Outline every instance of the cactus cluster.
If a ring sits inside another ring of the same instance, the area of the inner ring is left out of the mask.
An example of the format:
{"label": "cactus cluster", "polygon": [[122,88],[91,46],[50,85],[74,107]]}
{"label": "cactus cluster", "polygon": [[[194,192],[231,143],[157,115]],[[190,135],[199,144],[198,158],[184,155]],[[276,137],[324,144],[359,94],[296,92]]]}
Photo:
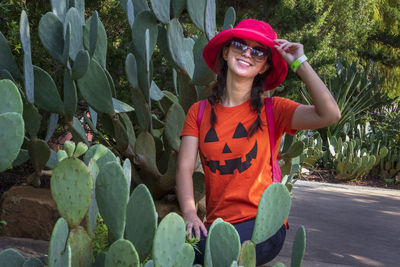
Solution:
{"label": "cactus cluster", "polygon": [[[61,216],[54,227],[49,246],[49,266],[92,266],[93,260],[96,266],[140,266],[144,263],[148,266],[192,266],[195,255],[194,248],[186,240],[186,226],[182,218],[177,213],[170,213],[157,225],[158,217],[151,193],[144,184],[136,186],[129,198],[128,180],[119,160],[112,156],[112,152],[102,145],[86,150],[82,144],[67,143],[63,158],[52,171],[51,184],[51,192]],[[289,213],[291,202],[290,195],[285,185],[276,183],[266,189],[260,200],[252,239],[241,245],[239,235],[234,227],[221,219],[215,220],[211,227],[207,238],[204,259],[204,266],[230,266],[238,263],[244,266],[255,266],[255,245],[271,237],[283,224]],[[98,210],[108,228],[110,246],[107,251],[98,255],[95,260],[92,256],[93,226],[90,221],[97,220]],[[301,233],[296,235],[293,256],[294,266],[300,266],[304,254],[305,238],[303,229]],[[17,267],[26,260],[15,251],[5,251],[0,254],[0,261],[15,262]],[[87,165],[76,157],[85,151],[84,159],[90,161]],[[125,161],[124,166],[130,166]]]}
{"label": "cactus cluster", "polygon": [[[84,0],[66,1],[51,1],[52,11],[44,14],[40,20],[38,33],[41,43],[49,54],[60,66],[64,74],[61,84],[56,84],[52,76],[45,70],[33,64],[31,53],[30,30],[27,12],[22,11],[20,19],[20,38],[23,50],[24,62],[22,75],[15,61],[7,41],[0,32],[0,56],[5,62],[0,65],[1,91],[7,92],[7,97],[17,97],[21,98],[15,84],[23,84],[21,91],[22,100],[14,98],[8,102],[20,107],[15,110],[5,110],[11,105],[0,105],[5,108],[1,112],[0,123],[8,123],[14,127],[3,127],[9,129],[5,134],[13,133],[2,152],[10,154],[6,157],[2,157],[0,168],[2,170],[11,166],[15,166],[30,159],[35,171],[27,181],[34,186],[40,186],[40,178],[45,167],[53,168],[57,163],[56,152],[49,148],[47,142],[51,139],[54,132],[63,123],[73,135],[74,140],[90,144],[81,121],[76,118],[78,98],[78,92],[88,104],[93,116],[91,118],[97,117],[95,111],[106,114],[110,117],[117,116],[117,126],[120,120],[116,113],[132,111],[132,107],[114,98],[113,83],[108,72],[105,67],[107,47],[107,38],[104,28],[96,12],[85,22]],[[41,136],[43,125],[43,117],[50,117],[46,136]],[[20,149],[24,135],[24,127],[26,132],[26,149]],[[59,122],[59,116],[64,117],[64,122]],[[21,114],[25,123],[18,117],[17,113]],[[91,125],[96,125],[96,121],[90,121]],[[17,95],[13,95],[11,90],[16,91]],[[12,114],[2,115],[7,112]],[[58,93],[62,90],[63,94]]]}
{"label": "cactus cluster", "polygon": [[284,134],[282,138],[280,145],[278,157],[279,161],[278,160],[281,170],[282,178],[281,182],[286,185],[290,192],[291,191],[295,182],[294,175],[301,170],[300,163],[300,157],[304,151],[304,142],[290,135]]}

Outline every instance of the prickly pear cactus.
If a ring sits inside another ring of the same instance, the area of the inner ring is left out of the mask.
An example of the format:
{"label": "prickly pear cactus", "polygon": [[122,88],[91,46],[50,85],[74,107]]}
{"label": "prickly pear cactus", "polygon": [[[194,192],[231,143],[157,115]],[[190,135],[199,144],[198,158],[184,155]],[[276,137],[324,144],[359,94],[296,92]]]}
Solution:
{"label": "prickly pear cactus", "polygon": [[239,260],[239,265],[241,265],[245,267],[255,267],[256,265],[256,253],[255,244],[251,241],[245,241],[242,246],[241,248]]}
{"label": "prickly pear cactus", "polygon": [[0,172],[1,172],[10,167],[12,163],[17,157],[24,139],[24,121],[22,115],[23,106],[20,94],[17,88],[11,80],[0,80],[0,91],[2,92],[2,96],[0,100],[0,128],[2,129],[2,133],[0,137]]}
{"label": "prickly pear cactus", "polygon": [[140,260],[135,248],[129,240],[120,239],[113,243],[110,247],[106,255],[105,262],[105,267],[140,267]]}
{"label": "prickly pear cactus", "polygon": [[21,266],[24,264],[25,260],[25,258],[17,251],[13,249],[9,248],[10,249],[3,250],[0,254],[0,266],[20,267]]}
{"label": "prickly pear cactus", "polygon": [[67,266],[67,267],[71,266],[71,247],[67,244],[68,234],[69,236],[69,231],[67,223],[64,218],[60,218],[56,223],[53,230],[50,241],[49,250],[49,266],[56,267],[62,267]]}
{"label": "prickly pear cactus", "polygon": [[214,229],[209,233],[208,237],[210,240],[209,244],[212,262],[212,266],[216,267],[221,266],[228,266],[234,261],[238,261],[240,252],[240,238],[235,228],[230,224],[226,222],[222,222],[215,225]]}
{"label": "prickly pear cactus", "polygon": [[176,258],[175,262],[173,266],[174,267],[181,267],[192,266],[193,263],[195,258],[195,253],[193,248],[191,244],[185,243],[181,251]]}
{"label": "prickly pear cactus", "polygon": [[22,267],[43,267],[45,266],[39,259],[35,258],[31,258],[27,260],[26,260],[23,265]]}
{"label": "prickly pear cactus", "polygon": [[92,241],[91,239],[83,227],[79,226],[76,228],[71,230],[69,236],[67,244],[71,247],[71,266],[78,266],[87,267],[91,266],[92,262]]}
{"label": "prickly pear cactus", "polygon": [[274,183],[267,187],[260,199],[253,233],[251,241],[257,244],[263,242],[275,234],[282,226],[286,218],[288,217],[291,205],[291,200],[289,192],[285,185],[278,183]]}
{"label": "prickly pear cactus", "polygon": [[[213,265],[212,259],[211,256],[210,239],[208,238],[207,237],[206,242],[204,258],[204,266],[207,267],[212,267]],[[217,218],[212,224],[209,229],[208,233],[208,237],[210,235],[216,225],[223,222],[224,221],[220,218]]]}
{"label": "prickly pear cactus", "polygon": [[291,262],[291,267],[300,267],[302,263],[306,247],[306,234],[304,226],[301,226],[297,229],[296,234],[294,240],[292,249]]}
{"label": "prickly pear cactus", "polygon": [[95,190],[96,194],[96,198],[100,213],[108,227],[110,241],[112,242],[122,238],[125,230],[126,218],[126,209],[129,198],[129,191],[127,182],[122,167],[115,160],[107,163],[101,168],[96,180]]}
{"label": "prickly pear cactus", "polygon": [[51,180],[51,190],[52,196],[56,203],[59,212],[62,217],[66,219],[70,228],[74,228],[79,225],[85,215],[92,200],[91,191],[92,193],[93,185],[91,175],[86,165],[78,159],[74,158],[67,158],[60,162],[57,167],[53,170]]}
{"label": "prickly pear cactus", "polygon": [[151,255],[151,251],[153,243],[153,239],[157,228],[157,219],[158,217],[153,200],[149,191],[145,185],[141,184],[135,188],[130,197],[126,213],[126,229],[125,231],[126,237],[135,247],[139,255],[141,261],[142,261]]}
{"label": "prickly pear cactus", "polygon": [[186,236],[185,225],[184,221],[180,216],[175,213],[170,213],[163,219],[159,225],[154,238],[152,253],[152,256],[155,266],[173,266],[176,260],[176,256],[180,254],[184,246]]}

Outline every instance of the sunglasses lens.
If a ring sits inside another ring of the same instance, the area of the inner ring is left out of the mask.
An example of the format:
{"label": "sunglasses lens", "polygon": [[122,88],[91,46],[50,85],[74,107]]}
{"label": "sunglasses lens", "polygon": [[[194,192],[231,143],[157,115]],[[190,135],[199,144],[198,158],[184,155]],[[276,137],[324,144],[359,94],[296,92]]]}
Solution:
{"label": "sunglasses lens", "polygon": [[266,52],[263,48],[259,47],[255,47],[257,48],[252,48],[251,53],[252,56],[255,60],[259,61],[263,61],[264,60],[266,56]]}
{"label": "sunglasses lens", "polygon": [[235,41],[235,40],[231,42],[231,44],[232,48],[236,51],[235,52],[241,53],[247,50],[247,45],[244,44],[238,41]]}
{"label": "sunglasses lens", "polygon": [[[266,49],[265,49],[261,47],[254,47],[256,48],[251,48],[250,53],[253,59],[260,62],[261,61],[263,61],[266,57],[267,53]],[[242,53],[246,51],[249,47],[247,44],[238,40],[232,40],[231,43],[231,47],[235,53]]]}

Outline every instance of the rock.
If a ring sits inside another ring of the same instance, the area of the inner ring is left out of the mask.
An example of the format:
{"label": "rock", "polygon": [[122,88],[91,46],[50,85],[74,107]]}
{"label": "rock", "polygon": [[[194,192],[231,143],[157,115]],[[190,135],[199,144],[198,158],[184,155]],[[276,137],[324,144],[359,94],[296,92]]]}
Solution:
{"label": "rock", "polygon": [[26,259],[31,258],[37,258],[43,262],[41,263],[47,264],[48,260],[47,256],[48,252],[49,243],[48,241],[28,239],[24,238],[1,237],[0,238],[0,252],[5,249],[12,248],[18,250]]}
{"label": "rock", "polygon": [[29,238],[43,240],[50,240],[51,234],[54,226],[57,220],[60,216],[57,210],[56,205],[51,196],[50,189],[34,188],[30,186],[15,186],[2,195],[1,204],[1,220],[6,221],[7,225],[2,227],[2,235],[7,236]]}
{"label": "rock", "polygon": [[156,210],[158,214],[158,221],[160,222],[168,213],[173,212],[174,212],[182,216],[182,214],[180,210],[178,202],[176,201],[169,202],[168,200],[156,200],[154,201],[156,209]]}

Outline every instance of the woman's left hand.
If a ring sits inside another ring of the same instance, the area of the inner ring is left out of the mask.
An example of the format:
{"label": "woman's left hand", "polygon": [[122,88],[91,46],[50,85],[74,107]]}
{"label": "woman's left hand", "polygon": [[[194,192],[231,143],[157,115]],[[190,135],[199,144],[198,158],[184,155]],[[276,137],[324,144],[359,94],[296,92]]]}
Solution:
{"label": "woman's left hand", "polygon": [[278,45],[275,45],[275,47],[278,51],[283,57],[288,64],[289,66],[297,59],[303,55],[304,55],[304,49],[302,44],[298,43],[293,43],[288,41],[284,39],[277,39],[273,41]]}

